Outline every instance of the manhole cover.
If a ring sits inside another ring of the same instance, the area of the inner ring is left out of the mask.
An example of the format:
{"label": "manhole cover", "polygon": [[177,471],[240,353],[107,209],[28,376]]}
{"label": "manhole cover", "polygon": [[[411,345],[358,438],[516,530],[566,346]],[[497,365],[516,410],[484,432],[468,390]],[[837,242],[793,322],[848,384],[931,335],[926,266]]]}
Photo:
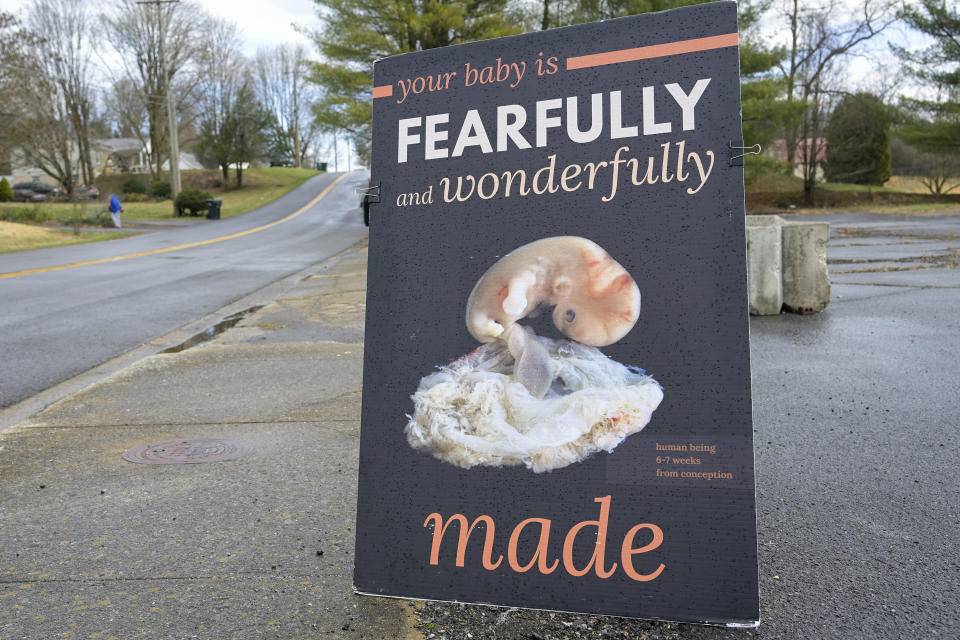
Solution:
{"label": "manhole cover", "polygon": [[215,462],[237,459],[251,452],[253,447],[241,441],[216,438],[207,439],[177,439],[134,446],[123,453],[123,458],[130,462],[148,464],[181,464]]}

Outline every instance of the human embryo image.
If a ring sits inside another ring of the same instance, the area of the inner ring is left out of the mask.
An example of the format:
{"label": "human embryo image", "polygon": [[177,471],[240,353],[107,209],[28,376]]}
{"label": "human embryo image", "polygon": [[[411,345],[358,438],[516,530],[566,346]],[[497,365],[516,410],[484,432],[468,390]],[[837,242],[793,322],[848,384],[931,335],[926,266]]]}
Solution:
{"label": "human embryo image", "polygon": [[[481,346],[422,379],[413,399],[414,412],[405,429],[409,445],[459,467],[522,465],[537,473],[565,467],[601,451],[611,452],[628,436],[644,428],[664,397],[661,386],[641,369],[614,361],[598,349],[623,339],[634,327],[640,314],[640,289],[628,271],[596,243],[583,237],[563,236],[541,239],[522,246],[499,259],[478,279],[466,303],[466,327]],[[519,321],[547,311],[563,339],[540,336]]]}

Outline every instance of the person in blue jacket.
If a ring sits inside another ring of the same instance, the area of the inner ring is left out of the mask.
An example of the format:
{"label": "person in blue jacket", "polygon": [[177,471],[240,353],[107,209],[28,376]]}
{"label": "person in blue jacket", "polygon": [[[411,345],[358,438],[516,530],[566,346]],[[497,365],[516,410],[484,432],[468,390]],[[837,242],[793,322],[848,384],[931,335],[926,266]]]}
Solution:
{"label": "person in blue jacket", "polygon": [[112,194],[109,204],[109,208],[114,226],[117,228],[121,228],[121,222],[120,215],[124,210],[116,196]]}

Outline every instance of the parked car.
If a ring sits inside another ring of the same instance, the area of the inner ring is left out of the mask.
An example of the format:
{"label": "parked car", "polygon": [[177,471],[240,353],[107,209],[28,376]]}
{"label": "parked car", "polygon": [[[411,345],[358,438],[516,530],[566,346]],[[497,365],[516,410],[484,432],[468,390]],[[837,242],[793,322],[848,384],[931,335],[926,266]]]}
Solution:
{"label": "parked car", "polygon": [[46,194],[34,188],[38,183],[18,183],[13,185],[14,201],[23,202],[41,202],[47,200]]}
{"label": "parked car", "polygon": [[49,185],[38,181],[34,181],[29,183],[22,183],[29,188],[38,193],[42,193],[51,197],[63,194],[63,191],[60,187]]}
{"label": "parked car", "polygon": [[38,194],[29,189],[21,188],[13,188],[13,202],[30,202],[47,200],[43,194]]}
{"label": "parked car", "polygon": [[15,201],[23,201],[40,202],[61,197],[64,193],[62,187],[49,185],[38,181],[32,181],[30,182],[16,183],[13,187]]}
{"label": "parked car", "polygon": [[94,185],[89,186],[81,185],[76,188],[75,194],[78,199],[98,199],[100,195],[99,189]]}

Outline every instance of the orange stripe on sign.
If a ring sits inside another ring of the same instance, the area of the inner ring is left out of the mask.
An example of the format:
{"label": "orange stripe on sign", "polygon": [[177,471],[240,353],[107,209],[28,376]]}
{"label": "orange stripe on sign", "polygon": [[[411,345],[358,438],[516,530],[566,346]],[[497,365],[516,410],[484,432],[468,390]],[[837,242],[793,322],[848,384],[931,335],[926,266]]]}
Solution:
{"label": "orange stripe on sign", "polygon": [[567,70],[579,69],[667,56],[734,46],[738,46],[738,33],[730,33],[721,35],[687,40],[596,54],[567,58],[566,66]]}
{"label": "orange stripe on sign", "polygon": [[392,96],[392,85],[373,86],[372,96],[374,99],[384,97],[388,97]]}

